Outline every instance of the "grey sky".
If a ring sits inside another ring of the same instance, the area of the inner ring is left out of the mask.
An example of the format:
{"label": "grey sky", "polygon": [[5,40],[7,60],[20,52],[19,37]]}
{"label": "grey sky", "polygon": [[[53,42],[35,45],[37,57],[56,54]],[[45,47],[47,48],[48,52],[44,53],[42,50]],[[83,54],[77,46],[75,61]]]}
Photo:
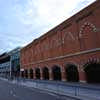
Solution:
{"label": "grey sky", "polygon": [[34,39],[38,37],[51,29],[74,14],[77,12],[90,4],[96,0],[0,0],[0,53],[7,51],[8,51],[17,47],[18,46],[24,46],[31,42]]}

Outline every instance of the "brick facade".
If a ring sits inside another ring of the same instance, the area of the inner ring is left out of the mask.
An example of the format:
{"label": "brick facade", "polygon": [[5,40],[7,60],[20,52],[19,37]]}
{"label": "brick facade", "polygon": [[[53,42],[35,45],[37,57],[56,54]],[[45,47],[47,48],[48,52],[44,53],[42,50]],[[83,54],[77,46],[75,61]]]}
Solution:
{"label": "brick facade", "polygon": [[[27,70],[29,71],[31,68],[33,71],[33,78],[36,79],[36,68],[39,68],[40,70],[40,79],[44,79],[43,75],[43,68],[45,67],[49,69],[45,71],[49,73],[49,80],[54,80],[54,77],[56,77],[58,81],[59,80],[65,81],[72,80],[69,78],[68,80],[67,73],[69,73],[72,75],[71,73],[66,70],[68,70],[67,67],[71,65],[72,66],[73,65],[75,69],[79,79],[77,79],[81,82],[86,82],[87,80],[86,76],[86,72],[84,71],[84,67],[86,64],[90,64],[92,62],[96,63],[100,63],[100,1],[98,0],[89,6],[73,16],[62,23],[39,38],[35,40],[31,43],[25,47],[21,49],[21,69],[22,71]],[[54,66],[57,71],[53,70]],[[52,72],[58,73],[57,75]],[[61,76],[61,80],[59,76]],[[61,75],[60,74],[61,71]]]}

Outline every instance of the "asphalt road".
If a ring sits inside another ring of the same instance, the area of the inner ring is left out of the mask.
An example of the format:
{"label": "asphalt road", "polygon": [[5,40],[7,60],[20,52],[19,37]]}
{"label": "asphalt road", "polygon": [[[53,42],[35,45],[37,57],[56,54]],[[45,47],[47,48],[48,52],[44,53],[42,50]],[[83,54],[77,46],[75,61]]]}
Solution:
{"label": "asphalt road", "polygon": [[63,98],[62,98],[59,96],[55,95],[51,93],[47,93],[44,91],[32,88],[30,88],[23,86],[15,84],[10,83],[5,81],[0,80],[0,100],[68,100]]}

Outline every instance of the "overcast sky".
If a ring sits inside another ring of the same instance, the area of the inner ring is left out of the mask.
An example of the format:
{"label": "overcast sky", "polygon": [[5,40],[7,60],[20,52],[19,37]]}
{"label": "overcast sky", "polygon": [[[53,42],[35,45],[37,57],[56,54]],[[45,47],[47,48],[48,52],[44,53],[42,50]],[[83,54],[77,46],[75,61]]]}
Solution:
{"label": "overcast sky", "polygon": [[19,46],[25,46],[36,38],[37,38],[57,25],[68,18],[73,15],[77,12],[84,8],[96,0],[0,0],[0,54],[6,51],[8,51],[15,48]]}

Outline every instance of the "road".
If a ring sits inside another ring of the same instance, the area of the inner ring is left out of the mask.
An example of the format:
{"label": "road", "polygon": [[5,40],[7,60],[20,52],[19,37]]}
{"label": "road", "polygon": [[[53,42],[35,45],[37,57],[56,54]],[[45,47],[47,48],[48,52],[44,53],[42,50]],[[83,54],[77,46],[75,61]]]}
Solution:
{"label": "road", "polygon": [[60,98],[61,97],[53,94],[47,93],[44,91],[36,89],[23,86],[15,84],[9,83],[10,82],[0,80],[0,100],[66,100],[68,99]]}

